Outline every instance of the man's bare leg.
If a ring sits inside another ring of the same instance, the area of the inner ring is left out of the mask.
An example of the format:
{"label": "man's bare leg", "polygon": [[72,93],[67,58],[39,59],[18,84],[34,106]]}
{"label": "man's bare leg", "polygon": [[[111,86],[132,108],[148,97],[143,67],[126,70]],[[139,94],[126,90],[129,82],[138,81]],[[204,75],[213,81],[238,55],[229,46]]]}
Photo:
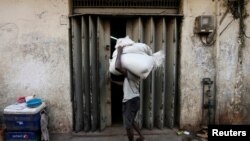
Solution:
{"label": "man's bare leg", "polygon": [[133,128],[128,128],[127,130],[126,128],[127,136],[129,141],[134,141],[134,137]]}
{"label": "man's bare leg", "polygon": [[140,141],[145,141],[145,139],[143,135],[142,135],[138,125],[135,121],[133,124],[133,126],[134,128],[139,135],[140,136],[139,139],[136,140]]}

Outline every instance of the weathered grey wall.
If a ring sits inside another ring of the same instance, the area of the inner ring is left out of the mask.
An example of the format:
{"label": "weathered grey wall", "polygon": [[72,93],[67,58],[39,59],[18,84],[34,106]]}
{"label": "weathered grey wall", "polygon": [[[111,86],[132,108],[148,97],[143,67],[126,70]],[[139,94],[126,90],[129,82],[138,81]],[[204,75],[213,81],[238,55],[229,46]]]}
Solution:
{"label": "weathered grey wall", "polygon": [[[242,50],[242,64],[240,60],[239,51],[241,49],[239,39],[239,20],[234,20],[231,13],[224,14],[227,10],[225,1],[213,0],[183,0],[182,10],[184,15],[181,37],[180,76],[180,93],[181,97],[180,124],[181,128],[195,129],[197,127],[201,124],[202,112],[202,78],[207,77],[211,78],[215,83],[213,90],[216,96],[216,123],[221,124],[246,123],[250,123],[249,116],[249,88],[248,84],[250,83],[249,74],[250,65],[249,64],[249,46],[250,44],[249,39],[246,39],[245,46]],[[214,15],[217,20],[217,34],[216,43],[210,47],[203,46],[198,35],[193,33],[193,30],[195,17],[201,15]],[[249,25],[249,16],[244,22]],[[248,14],[249,12],[249,3],[244,7],[248,8]],[[246,28],[246,34],[249,34],[249,28]]]}
{"label": "weathered grey wall", "polygon": [[250,0],[247,1],[246,10],[248,14],[248,16],[245,20],[245,22],[246,28],[245,33],[247,37],[245,41],[246,45],[245,46],[242,50],[243,54],[242,69],[242,75],[243,79],[242,81],[244,86],[242,88],[243,91],[242,92],[240,95],[242,95],[242,97],[240,97],[243,102],[241,107],[243,107],[241,113],[245,114],[244,115],[244,119],[245,119],[247,124],[250,124],[250,88],[250,52],[250,16],[249,18],[250,12]]}
{"label": "weathered grey wall", "polygon": [[216,9],[215,2],[204,0],[188,0],[183,0],[183,12],[184,16],[182,25],[181,45],[180,68],[180,89],[181,99],[180,104],[181,102],[180,123],[181,127],[189,129],[196,125],[201,123],[202,117],[202,78],[208,77],[214,80],[215,72],[214,52],[213,49],[216,47],[204,47],[200,41],[198,35],[193,32],[194,25],[194,21],[197,16],[204,15],[215,15]]}
{"label": "weathered grey wall", "polygon": [[43,98],[48,106],[50,119],[50,128],[51,132],[66,132],[71,131],[72,125],[72,114],[70,96],[69,45],[69,40],[68,30],[69,26],[68,17],[69,9],[68,0],[5,0],[1,0],[0,3],[0,110],[2,111],[4,107],[15,102],[16,99],[20,96],[26,96],[35,94],[38,97]]}

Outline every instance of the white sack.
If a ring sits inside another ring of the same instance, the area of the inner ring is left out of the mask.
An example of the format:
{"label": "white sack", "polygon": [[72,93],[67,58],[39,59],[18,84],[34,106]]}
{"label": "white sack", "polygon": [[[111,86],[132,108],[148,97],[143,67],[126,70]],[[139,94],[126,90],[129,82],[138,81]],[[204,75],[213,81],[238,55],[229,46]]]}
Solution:
{"label": "white sack", "polygon": [[128,46],[129,46],[135,43],[134,41],[129,38],[129,36],[125,36],[127,37],[117,39],[117,41],[115,47],[116,48],[119,46],[123,47]]}
{"label": "white sack", "polygon": [[[154,67],[154,61],[153,56],[146,55],[133,53],[125,53],[127,54],[122,54],[121,58],[121,62],[124,68],[130,71],[141,78],[144,79],[147,77]],[[109,70],[112,74],[118,75],[120,75],[122,74],[115,69],[116,56],[111,60]]]}
{"label": "white sack", "polygon": [[159,69],[157,68],[163,67],[165,60],[165,55],[163,51],[164,50],[160,50],[160,51],[153,53],[153,56],[152,54],[154,61],[154,69]]}
{"label": "white sack", "polygon": [[[126,46],[123,48],[123,54],[130,53],[135,53],[139,54],[152,55],[152,49],[147,45],[143,43],[133,43],[132,45]],[[112,55],[113,58],[116,57],[117,53],[117,49],[115,50],[114,51]]]}
{"label": "white sack", "polygon": [[145,79],[149,74],[152,70],[154,68],[156,68],[161,67],[165,59],[164,53],[161,51],[159,51],[153,54],[151,48],[147,45],[143,43],[136,43],[129,38],[129,36],[124,37],[126,38],[121,38],[117,39],[117,41],[115,47],[116,48],[112,55],[112,59],[110,61],[109,71],[113,74],[117,75],[121,75],[122,74],[115,69],[115,64],[117,53],[117,47],[124,47],[123,52],[121,58],[121,62],[124,68],[139,76],[143,79]]}

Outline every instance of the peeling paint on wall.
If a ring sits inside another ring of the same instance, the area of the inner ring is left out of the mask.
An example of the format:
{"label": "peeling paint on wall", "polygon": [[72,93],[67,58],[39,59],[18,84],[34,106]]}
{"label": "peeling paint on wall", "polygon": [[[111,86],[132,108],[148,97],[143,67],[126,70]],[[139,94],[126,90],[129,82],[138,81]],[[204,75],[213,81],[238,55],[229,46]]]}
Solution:
{"label": "peeling paint on wall", "polygon": [[[199,95],[201,88],[198,83],[202,76],[207,76],[213,79],[214,78],[215,84],[216,104],[217,102],[216,111],[216,123],[221,124],[243,124],[250,123],[249,112],[250,112],[249,103],[250,105],[249,86],[250,82],[249,75],[250,75],[249,71],[249,55],[250,51],[249,46],[250,42],[246,39],[246,45],[244,49],[242,49],[242,58],[240,58],[240,43],[238,39],[239,31],[239,20],[234,20],[232,14],[226,14],[227,4],[223,1],[214,1],[198,0],[190,2],[190,0],[183,0],[183,13],[186,15],[183,20],[181,47],[181,66],[180,75],[181,109],[180,126],[189,128],[190,130],[200,126],[200,120],[201,104]],[[199,42],[199,36],[193,35],[189,28],[193,27],[193,22],[192,22],[197,15],[205,15],[210,14],[215,15],[218,20],[218,33],[217,44],[209,48],[203,47]],[[202,11],[207,8],[207,4],[211,6],[206,12]],[[245,21],[247,26],[249,24],[249,16]],[[215,10],[217,5],[219,9],[217,14]],[[249,1],[245,7],[249,6]],[[249,33],[249,29],[245,31]],[[202,8],[196,8],[201,6]]]}
{"label": "peeling paint on wall", "polygon": [[2,111],[4,107],[15,102],[18,97],[22,96],[35,95],[43,99],[47,104],[49,111],[50,124],[49,125],[51,132],[70,132],[72,128],[72,111],[70,95],[70,74],[69,51],[69,44],[68,25],[69,19],[65,16],[61,16],[69,14],[68,0],[53,1],[49,0],[40,1],[26,0],[1,0],[0,3],[1,10],[0,17],[1,18],[0,25],[0,110]]}

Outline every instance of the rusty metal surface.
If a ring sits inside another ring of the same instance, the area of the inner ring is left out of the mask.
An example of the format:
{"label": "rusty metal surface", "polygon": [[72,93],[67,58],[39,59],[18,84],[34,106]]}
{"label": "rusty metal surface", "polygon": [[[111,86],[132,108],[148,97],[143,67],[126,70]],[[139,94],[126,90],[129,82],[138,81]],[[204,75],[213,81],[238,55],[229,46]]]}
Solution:
{"label": "rusty metal surface", "polygon": [[177,51],[177,19],[175,18],[171,18],[166,22],[167,24],[167,29],[169,29],[169,31],[167,34],[167,41],[166,52],[168,52],[166,56],[166,61],[165,68],[166,66],[165,73],[165,89],[166,93],[165,98],[165,111],[166,109],[165,118],[165,122],[166,126],[170,127],[174,127],[175,111],[175,106],[177,94],[176,89],[177,82],[176,77],[176,71],[177,55],[176,57]]}
{"label": "rusty metal surface", "polygon": [[87,18],[89,17],[82,17],[82,29],[81,27],[82,36],[81,34],[82,40],[82,70],[83,88],[82,87],[83,93],[83,101],[84,99],[83,105],[83,109],[84,127],[84,131],[89,131],[91,126],[90,123],[91,116],[90,105],[90,84],[90,58],[89,51],[90,53],[89,42],[89,33],[88,22]]}
{"label": "rusty metal surface", "polygon": [[74,119],[75,123],[74,126],[74,130],[79,131],[82,129],[83,125],[83,114],[82,116],[83,106],[82,108],[83,102],[82,87],[81,70],[82,72],[81,61],[83,59],[79,59],[81,58],[81,45],[80,36],[81,34],[77,31],[81,25],[78,24],[80,23],[76,20],[78,19],[72,19],[72,24],[73,28],[72,33],[72,47],[73,65],[73,84],[74,89],[73,94],[74,92],[74,99],[73,97],[74,102],[73,106],[74,112]]}
{"label": "rusty metal surface", "polygon": [[180,1],[178,0],[73,0],[73,7],[110,7],[117,7],[122,8],[129,7],[146,8],[178,8]]}

